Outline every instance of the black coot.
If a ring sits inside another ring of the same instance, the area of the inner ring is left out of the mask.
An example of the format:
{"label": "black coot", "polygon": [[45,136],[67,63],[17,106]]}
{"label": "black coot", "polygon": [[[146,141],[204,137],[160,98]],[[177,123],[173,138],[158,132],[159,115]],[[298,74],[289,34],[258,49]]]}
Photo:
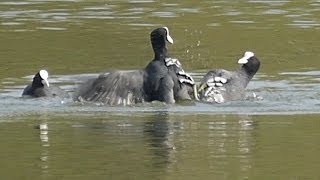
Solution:
{"label": "black coot", "polygon": [[49,76],[47,71],[45,70],[41,70],[34,76],[32,84],[28,85],[24,90],[22,94],[22,96],[39,97],[58,97],[65,98],[69,97],[68,93],[56,86],[49,84],[48,77]]}
{"label": "black coot", "polygon": [[169,57],[168,52],[166,45],[166,42],[173,43],[173,40],[169,34],[169,29],[166,27],[154,29],[151,34],[151,41],[154,52],[154,59],[149,63],[145,69],[144,78],[144,82],[143,87],[146,97],[146,101],[152,101],[156,100],[161,101],[168,103],[173,103],[177,100],[191,99],[188,93],[188,87],[190,83],[186,83],[178,80],[180,75],[188,77],[193,84],[193,79],[185,73],[179,61],[176,59]]}
{"label": "black coot", "polygon": [[[148,102],[156,100],[168,103],[173,103],[177,100],[184,99],[190,99],[188,92],[189,84],[193,82],[193,79],[187,74],[183,70],[179,61],[175,59],[168,57],[166,45],[167,41],[173,44],[173,41],[169,34],[169,31],[167,27],[159,28],[152,31],[150,36],[152,45],[154,52],[154,58],[145,69],[141,70],[127,71],[115,71],[108,74],[102,74],[97,78],[91,79],[79,87],[78,91],[75,94],[75,99],[81,101],[89,101],[100,102],[112,105],[128,105],[147,101]],[[183,80],[179,81],[178,76],[182,76]]]}

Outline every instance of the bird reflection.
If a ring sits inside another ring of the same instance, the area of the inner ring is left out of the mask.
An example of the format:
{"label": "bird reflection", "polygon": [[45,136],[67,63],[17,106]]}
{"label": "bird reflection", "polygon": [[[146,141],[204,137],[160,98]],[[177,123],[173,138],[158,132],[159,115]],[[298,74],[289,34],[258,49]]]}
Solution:
{"label": "bird reflection", "polygon": [[243,115],[241,116],[239,116],[238,125],[239,123],[239,134],[238,145],[238,149],[240,156],[240,168],[241,172],[246,173],[248,173],[252,166],[251,158],[252,152],[252,147],[254,147],[254,142],[253,131],[255,127],[255,125],[252,119],[251,120],[251,116],[247,116]]}
{"label": "bird reflection", "polygon": [[213,121],[209,122],[208,127],[210,131],[208,135],[209,139],[208,145],[210,150],[209,154],[212,161],[211,168],[217,170],[217,168],[221,171],[225,171],[227,167],[226,164],[233,159],[238,159],[239,165],[239,172],[244,175],[248,174],[252,166],[252,150],[255,145],[254,136],[255,125],[253,120],[251,116],[241,115],[237,117],[229,116],[225,116],[217,121]]}
{"label": "bird reflection", "polygon": [[43,123],[40,123],[38,127],[39,127],[40,138],[41,146],[42,146],[41,151],[40,157],[41,163],[41,168],[42,174],[47,174],[48,172],[49,167],[48,164],[49,151],[48,148],[50,146],[49,141],[49,137],[48,135],[49,131],[48,124],[45,122],[41,122]]}
{"label": "bird reflection", "polygon": [[169,114],[166,112],[162,112],[151,116],[149,120],[144,124],[144,132],[145,136],[151,147],[150,147],[152,151],[154,156],[158,160],[154,161],[156,166],[159,167],[159,166],[163,168],[168,167],[168,165],[172,162],[174,157],[173,157],[175,149],[175,146],[173,141],[174,133],[172,123],[171,125]]}

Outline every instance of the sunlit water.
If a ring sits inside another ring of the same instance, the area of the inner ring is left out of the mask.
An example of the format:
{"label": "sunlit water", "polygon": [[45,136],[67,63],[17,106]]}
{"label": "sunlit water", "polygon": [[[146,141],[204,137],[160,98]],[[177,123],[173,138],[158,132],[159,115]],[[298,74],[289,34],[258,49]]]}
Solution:
{"label": "sunlit water", "polygon": [[[2,67],[0,74],[0,167],[1,179],[221,179],[319,179],[319,150],[320,70],[320,57],[318,40],[320,25],[320,4],[318,0],[295,1],[291,0],[197,1],[112,0],[108,1],[70,0],[31,0],[11,1],[0,1],[0,60]],[[236,60],[247,50],[252,50],[262,62],[261,68],[248,87],[246,100],[221,104],[210,104],[192,101],[169,105],[157,102],[123,107],[112,107],[95,103],[77,103],[69,99],[49,98],[27,99],[21,98],[23,88],[30,83],[33,76],[39,69],[44,68],[49,71],[51,84],[58,85],[72,94],[79,83],[90,77],[95,77],[100,73],[119,69],[130,70],[143,68],[153,57],[148,35],[152,29],[164,25],[169,27],[175,43],[168,47],[171,54],[182,62],[184,69],[192,74],[198,82],[204,73],[211,69],[217,68],[236,69]]]}

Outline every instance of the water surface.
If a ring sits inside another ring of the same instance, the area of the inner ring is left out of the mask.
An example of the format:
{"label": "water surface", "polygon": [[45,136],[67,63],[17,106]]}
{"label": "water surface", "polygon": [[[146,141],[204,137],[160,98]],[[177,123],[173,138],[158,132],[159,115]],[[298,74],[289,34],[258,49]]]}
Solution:
{"label": "water surface", "polygon": [[[2,67],[0,74],[0,120],[1,142],[0,155],[1,177],[7,179],[200,179],[319,179],[319,134],[318,130],[320,106],[319,97],[320,58],[318,41],[320,25],[320,2],[315,0],[297,1],[288,0],[200,1],[109,0],[105,1],[75,0],[28,0],[12,1],[0,1],[0,60]],[[238,68],[237,61],[247,49],[253,51],[262,62],[261,69],[249,85],[246,100],[221,104],[209,104],[197,102],[181,102],[175,105],[167,105],[160,103],[149,103],[123,107],[111,107],[95,103],[77,103],[67,99],[21,99],[21,92],[39,69],[44,68],[49,71],[51,84],[56,84],[72,94],[79,83],[102,72],[107,72],[117,69],[130,70],[143,68],[153,57],[149,39],[150,30],[160,26],[168,26],[175,43],[168,47],[171,55],[177,58],[183,63],[184,69],[193,75],[197,82],[208,69],[223,68],[233,70]]]}

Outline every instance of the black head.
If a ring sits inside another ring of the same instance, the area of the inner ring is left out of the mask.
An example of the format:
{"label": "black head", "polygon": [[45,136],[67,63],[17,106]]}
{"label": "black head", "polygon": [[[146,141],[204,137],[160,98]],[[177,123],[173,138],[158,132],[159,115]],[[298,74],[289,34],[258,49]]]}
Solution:
{"label": "black head", "polygon": [[258,59],[254,54],[253,52],[247,51],[246,50],[243,57],[239,59],[238,63],[241,64],[242,64],[242,69],[252,78],[256,73],[259,69],[260,65],[260,61]]}
{"label": "black head", "polygon": [[48,76],[48,72],[45,70],[41,70],[34,76],[32,84],[33,87],[45,87],[43,86],[49,87]]}
{"label": "black head", "polygon": [[161,27],[163,28],[158,28],[152,31],[150,35],[152,46],[154,50],[155,54],[155,59],[159,59],[162,55],[163,56],[165,57],[167,54],[166,43],[167,41],[172,44],[173,44],[173,40],[169,34],[169,29],[166,27]]}

